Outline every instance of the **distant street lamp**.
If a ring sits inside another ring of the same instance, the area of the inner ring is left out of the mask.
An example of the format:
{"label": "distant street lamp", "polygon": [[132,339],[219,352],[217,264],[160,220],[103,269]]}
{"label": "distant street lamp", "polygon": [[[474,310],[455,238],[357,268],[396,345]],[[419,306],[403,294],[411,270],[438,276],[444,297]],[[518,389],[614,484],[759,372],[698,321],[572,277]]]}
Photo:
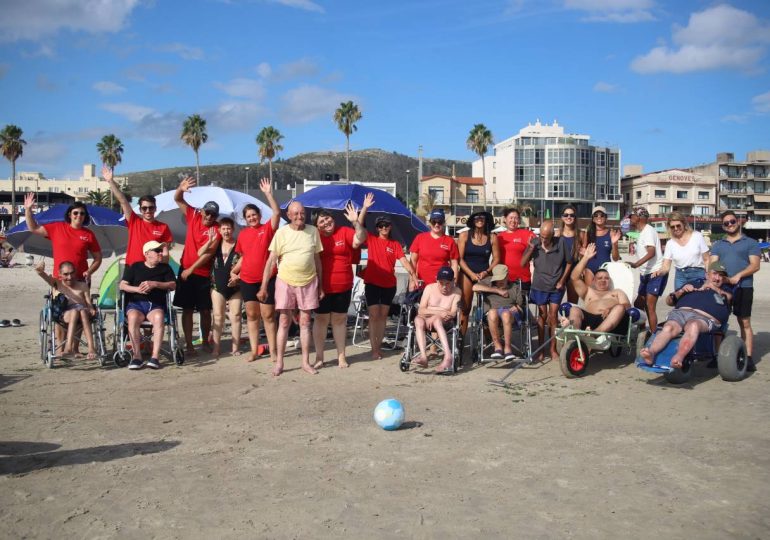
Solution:
{"label": "distant street lamp", "polygon": [[248,166],[244,168],[246,172],[245,190],[246,194],[248,194],[249,178],[249,174],[250,166],[249,168]]}
{"label": "distant street lamp", "polygon": [[408,197],[409,197],[409,177],[410,169],[406,169],[406,193],[405,198],[407,209],[410,209]]}

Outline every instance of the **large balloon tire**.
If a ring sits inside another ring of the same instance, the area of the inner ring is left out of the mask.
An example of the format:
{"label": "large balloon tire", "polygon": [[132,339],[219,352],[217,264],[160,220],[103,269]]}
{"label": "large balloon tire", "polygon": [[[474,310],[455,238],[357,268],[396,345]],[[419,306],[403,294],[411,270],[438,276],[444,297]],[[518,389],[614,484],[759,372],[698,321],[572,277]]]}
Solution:
{"label": "large balloon tire", "polygon": [[723,380],[733,382],[742,380],[746,376],[747,358],[745,344],[738,336],[732,335],[724,338],[720,346],[717,359],[719,374]]}
{"label": "large balloon tire", "polygon": [[[570,340],[564,344],[559,355],[560,363],[560,367],[564,375],[569,378],[581,377],[586,373],[588,365],[588,352],[585,347],[580,348],[576,340]],[[581,362],[581,356],[583,361]]]}
{"label": "large balloon tire", "polygon": [[667,382],[676,385],[686,384],[690,379],[692,371],[692,362],[686,359],[681,368],[674,368],[673,371],[666,373],[664,376]]}

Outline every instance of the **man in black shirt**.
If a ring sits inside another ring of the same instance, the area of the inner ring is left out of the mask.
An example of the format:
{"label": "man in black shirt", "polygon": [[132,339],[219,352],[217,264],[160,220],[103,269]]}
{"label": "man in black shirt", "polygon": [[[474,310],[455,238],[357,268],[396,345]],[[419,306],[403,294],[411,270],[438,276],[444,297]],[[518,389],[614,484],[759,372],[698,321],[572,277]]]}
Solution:
{"label": "man in black shirt", "polygon": [[158,360],[164,332],[164,318],[167,307],[166,296],[167,292],[176,288],[175,276],[170,266],[161,262],[164,245],[156,241],[148,241],[143,247],[145,262],[137,262],[127,267],[120,283],[120,290],[126,293],[126,312],[129,334],[132,346],[133,358],[129,365],[129,369],[141,369],[144,365],[141,355],[140,324],[146,320],[153,325],[153,339],[152,356],[146,365],[152,369],[159,369],[160,365]]}

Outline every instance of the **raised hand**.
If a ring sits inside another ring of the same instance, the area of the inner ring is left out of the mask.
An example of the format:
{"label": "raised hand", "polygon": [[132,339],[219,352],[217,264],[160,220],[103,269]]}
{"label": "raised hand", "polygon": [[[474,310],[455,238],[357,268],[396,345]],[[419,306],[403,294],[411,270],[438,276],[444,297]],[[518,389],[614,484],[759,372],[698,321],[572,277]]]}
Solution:
{"label": "raised hand", "polygon": [[613,244],[617,244],[619,241],[621,237],[621,231],[616,229],[612,229],[610,232],[610,237],[612,245]]}
{"label": "raised hand", "polygon": [[375,201],[374,198],[374,194],[371,192],[366,194],[363,203],[363,208],[368,210],[371,206],[372,207]]}
{"label": "raised hand", "polygon": [[347,220],[352,223],[356,223],[358,219],[358,213],[352,203],[353,202],[348,202],[345,208],[344,214]]}
{"label": "raised hand", "polygon": [[591,243],[586,246],[584,254],[584,257],[589,259],[594,257],[596,254],[596,245],[593,243]]}
{"label": "raised hand", "polygon": [[108,182],[113,180],[113,172],[110,168],[105,165],[103,165],[101,172],[102,173],[102,177]]}
{"label": "raised hand", "polygon": [[193,188],[197,183],[195,178],[191,176],[187,176],[180,182],[179,189],[183,192],[189,192],[191,188]]}
{"label": "raised hand", "polygon": [[45,271],[45,262],[46,261],[42,260],[35,266],[35,271],[39,273],[44,273]]}
{"label": "raised hand", "polygon": [[25,195],[24,202],[24,208],[27,209],[31,210],[34,208],[35,204],[35,194],[32,192],[30,192]]}
{"label": "raised hand", "polygon": [[268,194],[272,192],[272,186],[270,181],[268,177],[263,177],[260,181],[259,187],[262,192],[267,195]]}

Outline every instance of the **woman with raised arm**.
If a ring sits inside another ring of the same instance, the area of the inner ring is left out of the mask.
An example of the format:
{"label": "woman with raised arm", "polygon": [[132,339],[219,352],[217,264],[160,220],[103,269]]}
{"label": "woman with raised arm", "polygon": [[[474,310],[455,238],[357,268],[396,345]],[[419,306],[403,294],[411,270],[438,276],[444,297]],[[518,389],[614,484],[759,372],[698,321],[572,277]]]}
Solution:
{"label": "woman with raised arm", "polygon": [[471,215],[468,221],[469,231],[461,232],[458,239],[459,261],[461,272],[462,307],[461,316],[461,330],[464,335],[468,324],[468,318],[473,300],[473,285],[491,274],[492,269],[500,262],[500,256],[497,235],[492,233],[493,223],[493,217],[491,213],[484,211],[478,211]]}

